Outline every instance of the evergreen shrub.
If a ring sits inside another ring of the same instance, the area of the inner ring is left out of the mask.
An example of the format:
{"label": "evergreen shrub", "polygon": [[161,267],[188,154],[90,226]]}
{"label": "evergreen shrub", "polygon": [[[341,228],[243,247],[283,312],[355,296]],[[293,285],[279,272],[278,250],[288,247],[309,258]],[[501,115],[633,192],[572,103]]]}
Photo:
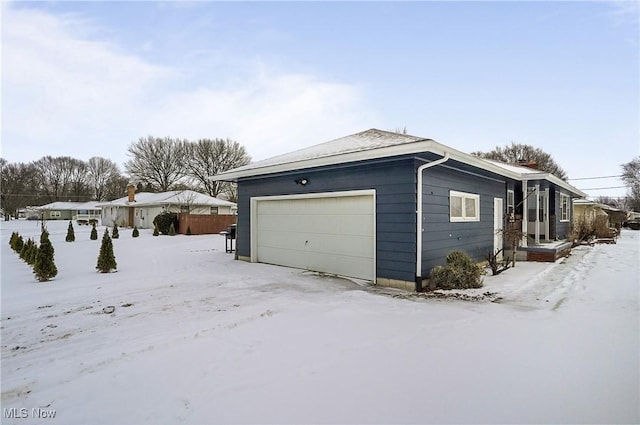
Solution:
{"label": "evergreen shrub", "polygon": [[153,225],[157,225],[159,232],[165,235],[169,234],[170,228],[172,224],[174,227],[174,233],[178,226],[178,217],[176,213],[166,212],[162,212],[155,217],[153,221]]}
{"label": "evergreen shrub", "polygon": [[462,251],[457,250],[449,253],[446,258],[446,266],[437,266],[433,268],[430,276],[432,285],[440,289],[458,289],[479,288],[483,285],[481,276],[485,273],[483,270],[469,255]]}

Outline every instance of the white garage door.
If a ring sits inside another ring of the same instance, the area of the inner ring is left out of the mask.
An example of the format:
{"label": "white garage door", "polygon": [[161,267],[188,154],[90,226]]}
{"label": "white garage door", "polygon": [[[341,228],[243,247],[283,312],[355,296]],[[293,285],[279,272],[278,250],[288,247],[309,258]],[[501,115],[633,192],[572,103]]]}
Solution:
{"label": "white garage door", "polygon": [[252,207],[252,243],[253,261],[286,266],[369,280],[375,279],[375,199],[372,191],[360,191],[347,195],[325,194],[308,197],[295,196],[254,198]]}

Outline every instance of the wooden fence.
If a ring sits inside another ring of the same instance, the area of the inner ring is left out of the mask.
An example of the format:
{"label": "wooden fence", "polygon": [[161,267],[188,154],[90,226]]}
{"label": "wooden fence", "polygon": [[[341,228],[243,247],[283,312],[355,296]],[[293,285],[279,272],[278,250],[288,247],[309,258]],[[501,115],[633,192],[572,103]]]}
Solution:
{"label": "wooden fence", "polygon": [[232,224],[236,223],[237,216],[233,215],[201,215],[180,213],[178,216],[179,223],[178,228],[178,233],[182,234],[186,234],[189,227],[192,235],[203,234],[216,234],[227,229]]}

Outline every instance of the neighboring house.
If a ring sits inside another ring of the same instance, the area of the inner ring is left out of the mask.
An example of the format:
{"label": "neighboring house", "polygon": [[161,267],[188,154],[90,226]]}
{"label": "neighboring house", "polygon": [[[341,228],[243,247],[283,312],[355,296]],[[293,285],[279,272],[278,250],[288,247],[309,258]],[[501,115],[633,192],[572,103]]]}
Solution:
{"label": "neighboring house", "polygon": [[584,220],[587,224],[593,224],[599,216],[606,220],[608,225],[609,216],[606,210],[613,209],[613,208],[609,206],[584,199],[577,199],[573,201],[574,207],[574,218]]}
{"label": "neighboring house", "polygon": [[94,200],[89,202],[82,203],[73,208],[73,215],[72,219],[80,225],[88,225],[95,222],[96,224],[99,223],[101,216],[101,209],[98,205],[102,203]]}
{"label": "neighboring house", "polygon": [[454,249],[464,250],[477,260],[503,247],[501,232],[507,213],[519,219],[522,230],[530,235],[523,249],[569,236],[572,213],[572,198],[587,196],[564,181],[548,173],[481,159],[424,138],[373,129],[231,170],[216,176],[213,180],[238,182],[237,256],[242,260],[275,264],[324,272],[371,281],[384,285],[420,290],[433,266],[444,264],[446,255]]}
{"label": "neighboring house", "polygon": [[119,226],[126,227],[136,226],[142,229],[150,229],[154,227],[153,220],[157,215],[165,211],[177,213],[200,215],[233,215],[236,210],[236,204],[228,201],[216,198],[190,190],[171,191],[158,193],[151,193],[145,192],[135,193],[135,187],[131,184],[128,188],[128,196],[108,202],[98,204],[102,209],[102,225],[111,226],[115,223]]}
{"label": "neighboring house", "polygon": [[36,208],[41,212],[41,219],[48,220],[72,220],[75,213],[75,208],[83,203],[77,202],[64,202],[59,201],[50,203]]}
{"label": "neighboring house", "polygon": [[40,211],[41,219],[48,220],[74,220],[78,222],[78,224],[88,224],[90,220],[96,220],[100,218],[100,208],[96,205],[100,204],[96,201],[84,202],[60,202],[58,201],[35,208]]}

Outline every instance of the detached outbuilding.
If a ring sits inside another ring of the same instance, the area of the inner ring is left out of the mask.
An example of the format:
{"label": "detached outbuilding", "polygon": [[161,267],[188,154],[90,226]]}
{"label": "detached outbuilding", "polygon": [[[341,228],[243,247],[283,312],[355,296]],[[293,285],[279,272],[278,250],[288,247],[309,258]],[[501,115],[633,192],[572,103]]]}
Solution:
{"label": "detached outbuilding", "polygon": [[274,264],[329,273],[371,281],[378,284],[419,291],[434,266],[443,264],[448,253],[456,249],[464,250],[477,260],[482,260],[487,253],[504,247],[500,231],[509,213],[530,236],[527,244],[539,247],[545,243],[565,238],[569,235],[572,199],[586,195],[553,175],[528,168],[488,161],[456,150],[429,139],[374,129],[366,131],[234,169],[216,176],[214,180],[238,182],[237,256],[241,260]]}

